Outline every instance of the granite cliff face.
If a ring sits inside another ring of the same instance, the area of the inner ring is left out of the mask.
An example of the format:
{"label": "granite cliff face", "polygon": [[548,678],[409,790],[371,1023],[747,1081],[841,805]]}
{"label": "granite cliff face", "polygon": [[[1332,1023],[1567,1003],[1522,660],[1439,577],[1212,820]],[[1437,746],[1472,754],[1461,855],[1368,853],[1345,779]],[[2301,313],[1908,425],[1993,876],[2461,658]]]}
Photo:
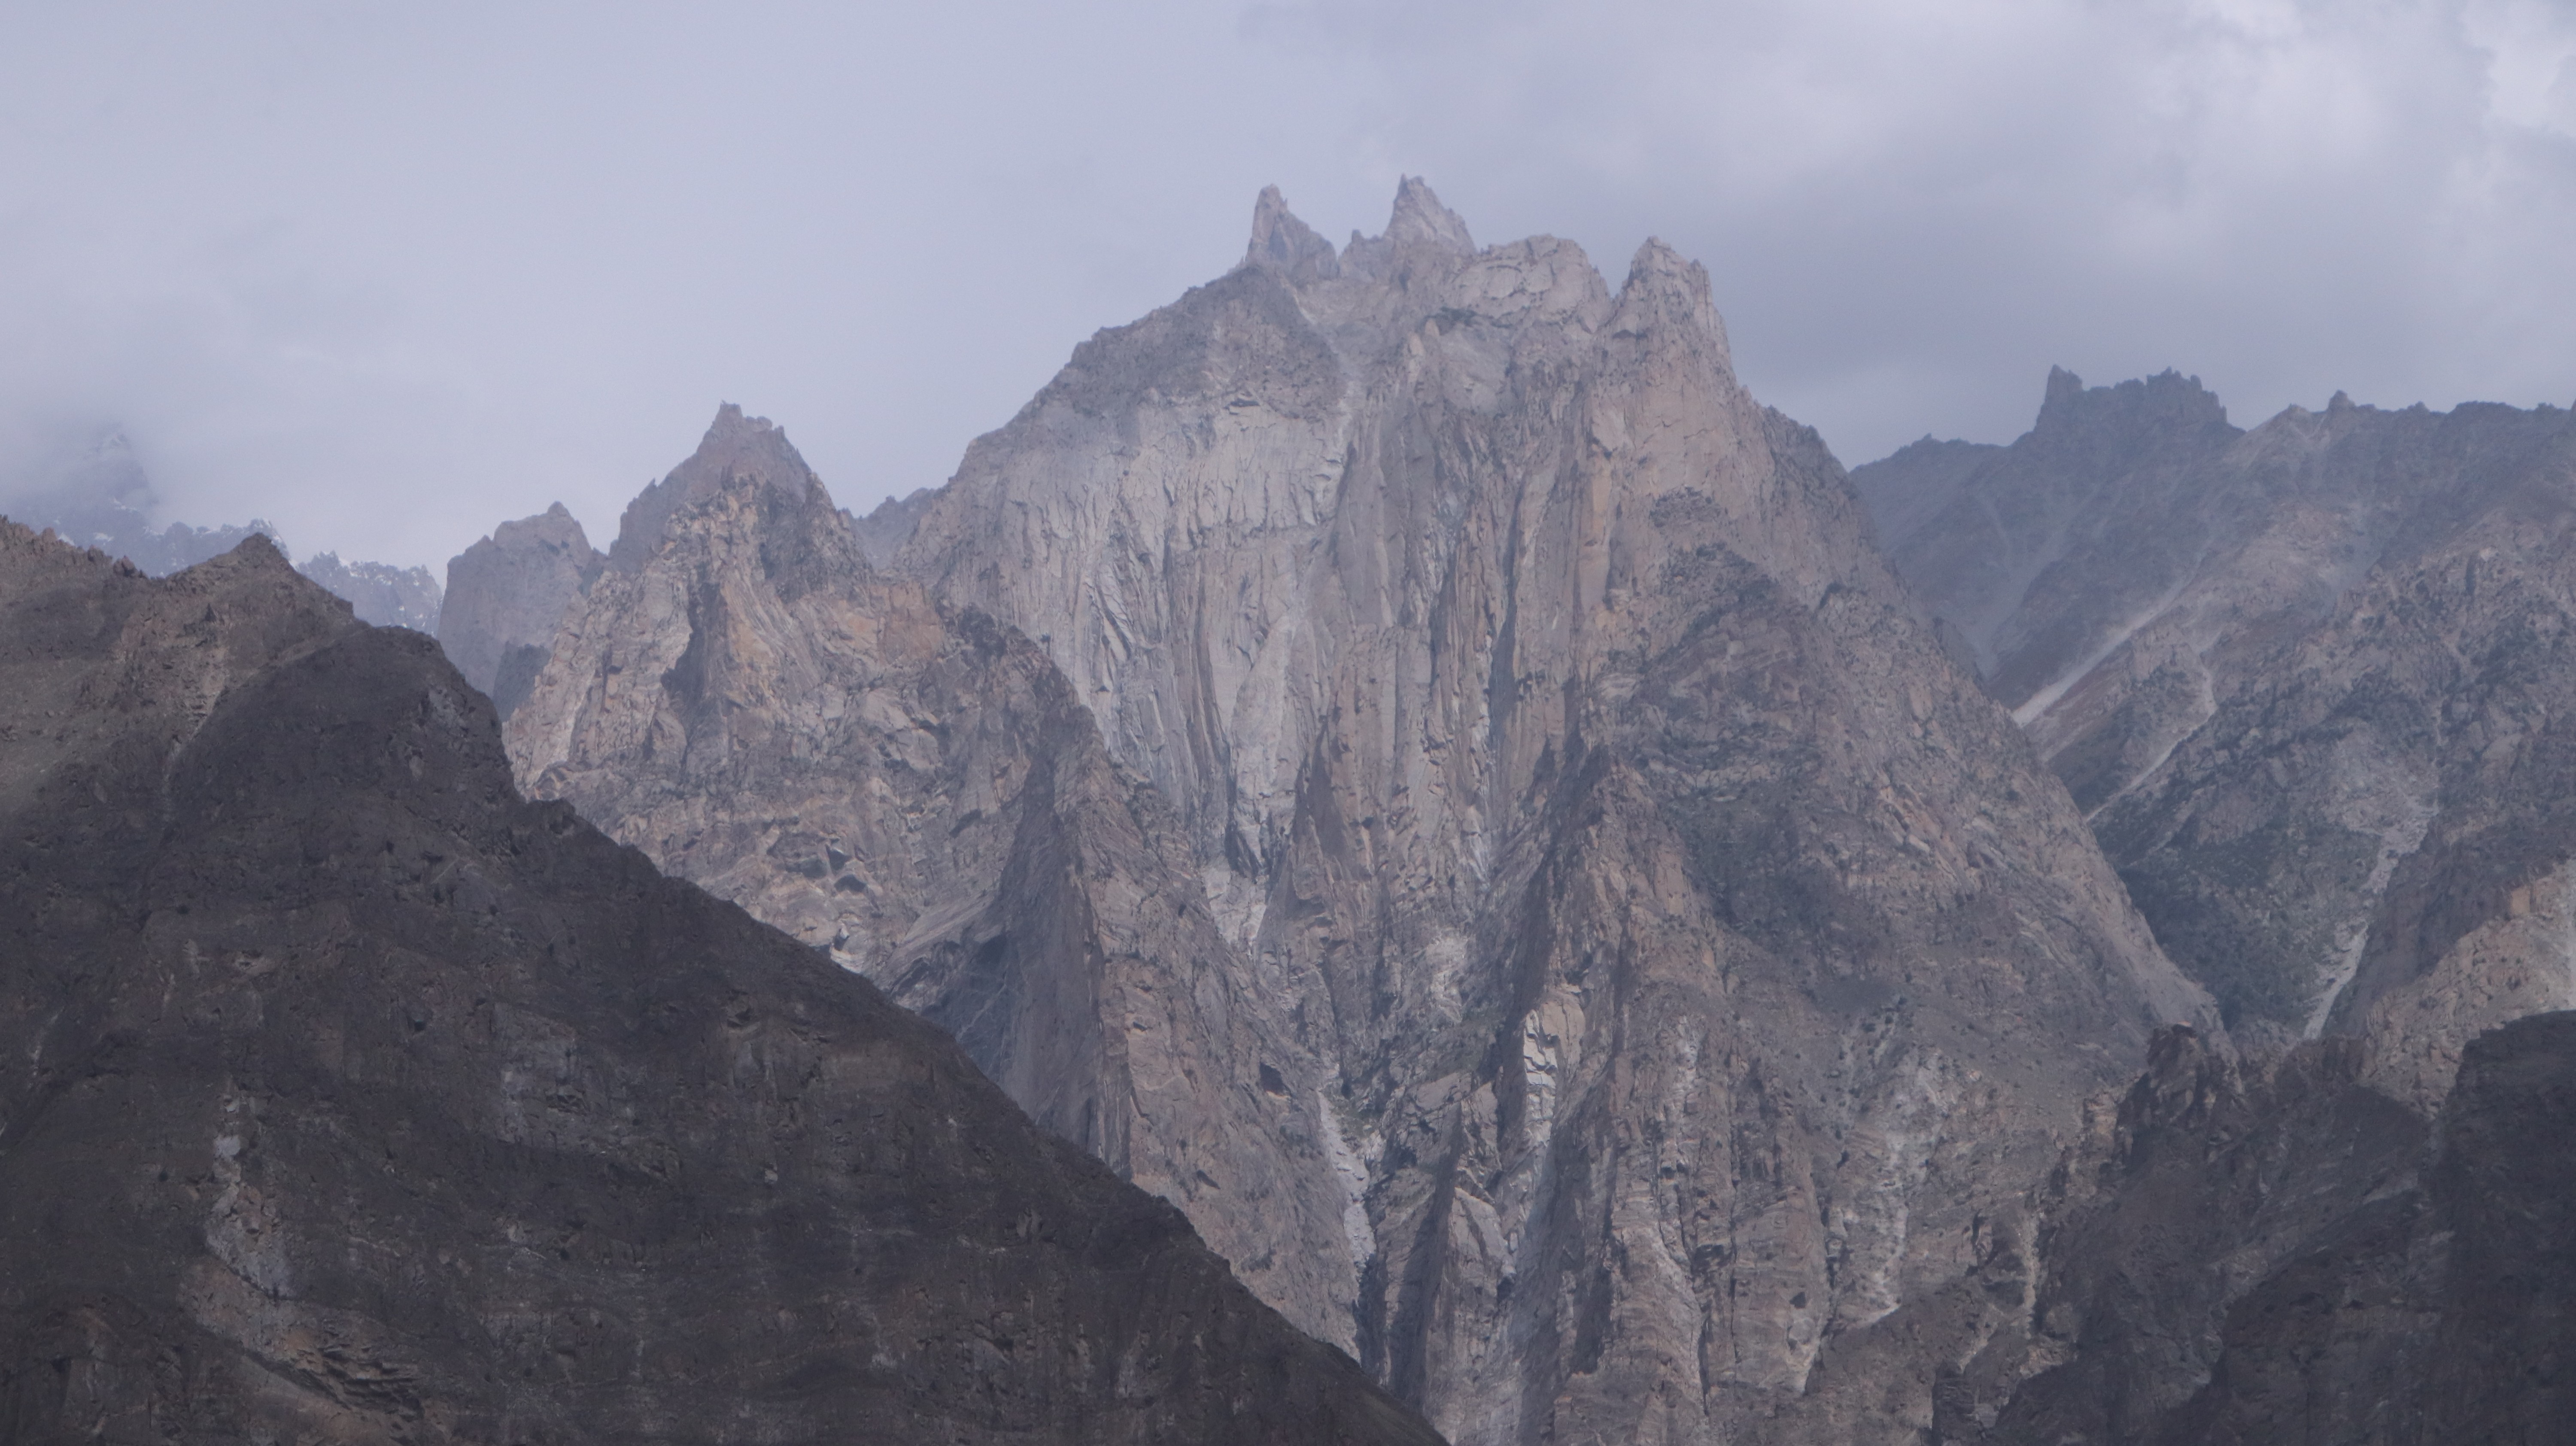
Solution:
{"label": "granite cliff face", "polygon": [[1912,449],[1855,473],[1898,563],[1927,610],[1949,617],[2071,789],[2169,954],[2220,998],[2240,1036],[2294,1038],[2332,1028],[2373,1038],[2374,1078],[2424,1111],[2435,1109],[2469,1036],[2520,1014],[2576,1003],[2565,943],[2564,865],[2576,852],[2557,738],[2571,704],[2555,649],[2572,618],[2567,528],[2576,499],[2576,424],[2565,411],[2467,404],[2448,413],[2333,405],[2321,414],[2295,408],[2241,436],[2224,427],[2213,398],[2172,375],[2090,391],[2058,372],[2038,428],[2007,450]]}
{"label": "granite cliff face", "polygon": [[[1817,439],[1743,394],[1700,269],[1650,244],[1615,295],[1576,247],[1547,237],[1481,250],[1420,182],[1405,183],[1385,234],[1335,249],[1265,194],[1244,265],[1133,326],[1102,333],[925,503],[883,574],[833,552],[884,541],[839,525],[777,433],[724,417],[694,460],[631,507],[608,571],[572,609],[509,738],[523,779],[941,1016],[1040,1117],[1149,1180],[1148,1163],[1197,1146],[1171,1130],[1234,1120],[1235,1170],[1297,1205],[1252,1212],[1270,1233],[1247,1255],[1221,1217],[1238,1188],[1170,1193],[1269,1298],[1336,1339],[1462,1443],[1608,1438],[1915,1441],[1932,1419],[1935,1382],[2025,1330],[2036,1256],[2025,1200],[2081,1126],[2078,1101],[2126,1082],[2158,1021],[2209,1018],[2204,997],[2167,966],[2012,724],[1949,667],[1871,547],[1859,503]],[[1118,1039],[1174,1063],[1170,1108],[1105,1066]],[[1281,1268],[1311,1250],[1319,1292]],[[1067,822],[1066,776],[1096,811]]]}
{"label": "granite cliff face", "polygon": [[944,1037],[797,945],[599,836],[566,808],[517,798],[489,706],[418,635],[362,628],[260,541],[165,581],[4,524],[0,529],[0,1135],[0,1434],[14,1440],[550,1441],[880,1439],[1004,1442],[1435,1441],[1346,1360],[1298,1335],[1233,1282],[1174,1212],[1035,1128]]}
{"label": "granite cliff face", "polygon": [[605,566],[605,560],[590,544],[582,527],[559,502],[543,514],[503,524],[448,563],[446,590],[434,630],[448,656],[470,683],[490,696],[504,719],[523,701],[543,663],[565,611]]}
{"label": "granite cliff face", "polygon": [[1039,648],[979,613],[942,611],[918,585],[878,578],[861,557],[849,523],[777,429],[728,406],[669,484],[679,503],[628,512],[657,539],[649,549],[622,536],[613,566],[572,603],[532,694],[507,725],[514,761],[532,794],[565,799],[653,858],[880,982],[895,1000],[950,1030],[983,1068],[1041,1122],[1182,1208],[1246,1280],[1309,1331],[1350,1346],[1356,1282],[1314,1063],[1280,1021],[1278,1000],[1230,964],[1169,805],[1110,761],[1089,713]]}

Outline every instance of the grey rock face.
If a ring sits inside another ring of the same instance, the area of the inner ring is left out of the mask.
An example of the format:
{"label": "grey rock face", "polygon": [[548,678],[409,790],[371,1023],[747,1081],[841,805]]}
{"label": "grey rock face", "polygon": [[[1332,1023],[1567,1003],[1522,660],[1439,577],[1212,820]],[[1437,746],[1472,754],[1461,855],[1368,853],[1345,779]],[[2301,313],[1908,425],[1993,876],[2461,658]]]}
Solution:
{"label": "grey rock face", "polygon": [[377,626],[399,626],[426,633],[434,632],[441,615],[442,589],[425,567],[399,568],[389,564],[364,561],[343,563],[335,553],[325,552],[298,564],[298,570],[350,604],[358,619]]}
{"label": "grey rock face", "polygon": [[860,550],[872,566],[884,568],[910,537],[935,493],[933,489],[920,488],[902,498],[889,498],[865,516],[857,519],[851,524]]}
{"label": "grey rock face", "polygon": [[435,630],[443,648],[467,680],[494,698],[504,719],[522,700],[569,604],[589,585],[605,564],[579,524],[559,502],[543,514],[503,524],[449,562],[444,599]]}
{"label": "grey rock face", "polygon": [[1038,641],[1096,714],[1109,751],[1170,798],[1225,937],[1321,1065],[1354,1193],[1363,1359],[1461,1443],[1586,1439],[1916,1440],[1933,1419],[1933,1382],[2024,1330],[2035,1247],[2023,1201],[2080,1126],[2078,1101],[2126,1080],[2155,1021],[2211,1016],[2148,939],[2059,791],[2003,716],[1959,679],[1872,550],[1858,500],[1817,439],[1744,395],[1700,269],[1650,243],[1614,295],[1576,247],[1547,237],[1479,251],[1424,186],[1408,181],[1385,236],[1355,239],[1332,268],[1266,196],[1245,265],[1136,324],[1095,336],[1009,426],[977,442],[894,563],[950,606],[983,610]]}
{"label": "grey rock face", "polygon": [[489,708],[420,636],[362,628],[260,540],[166,581],[4,525],[0,534],[0,1123],[0,1433],[13,1440],[629,1441],[646,1439],[1435,1442],[1347,1362],[1258,1306],[1169,1209],[1033,1127],[944,1037],[797,945],[596,834],[566,808],[517,798]]}
{"label": "grey rock face", "polygon": [[860,557],[848,523],[778,430],[729,408],[670,486],[686,499],[646,521],[659,539],[575,599],[526,704],[508,720],[513,759],[532,794],[567,799],[622,840],[880,982],[897,1001],[951,1030],[981,1066],[1043,1123],[1182,1208],[1247,1281],[1309,1331],[1350,1346],[1356,1282],[1314,1062],[1282,1023],[1279,1000],[1234,963],[1203,898],[1180,825],[1158,795],[1111,764],[1090,714],[1038,647],[978,612],[944,613],[916,585],[879,579]]}
{"label": "grey rock face", "polygon": [[2222,426],[2214,399],[2172,375],[2090,392],[2058,372],[2038,428],[2004,451],[1912,449],[1854,474],[1921,605],[1951,623],[2075,795],[2169,953],[2220,997],[2240,1035],[2298,1037],[2328,1027],[2365,1029],[2380,1040],[2384,1087],[2433,1109],[2468,1036],[2517,1014],[2576,1002],[2548,922],[2560,916],[2551,878],[2572,850],[2548,831],[2564,805],[2547,757],[2559,691],[2547,649],[2566,620],[2567,566],[2553,520],[2567,515],[2576,426],[2565,411],[2465,405],[2448,414],[2355,407],[2340,396],[2323,414],[2295,408],[2241,436]]}
{"label": "grey rock face", "polygon": [[2428,1121],[2366,1084],[2363,1047],[2349,1038],[2312,1043],[2266,1059],[2237,1058],[2223,1045],[2178,1028],[2158,1037],[2146,1073],[2071,1156],[2043,1199],[2047,1268],[2032,1312],[2037,1325],[2027,1357],[1981,1361],[1979,1368],[2032,1374],[1993,1416],[1957,1413],[1940,1423],[1944,1438],[2005,1443],[2139,1442],[2157,1439],[2219,1367],[2227,1312],[2295,1262],[2334,1245],[2418,1190]]}
{"label": "grey rock face", "polygon": [[2381,564],[2327,625],[2277,654],[2150,779],[2096,819],[2102,841],[2171,951],[2245,1017],[2290,1030],[2356,1032],[2375,1041],[2385,1087],[2429,1111],[2437,1104],[2469,1036],[2521,1014],[2576,1005],[2567,878],[2576,843],[2568,735],[2576,704],[2566,638],[2576,626],[2576,561],[2564,529],[2576,492],[2517,496],[2448,540]]}
{"label": "grey rock face", "polygon": [[[2182,594],[2209,569],[2210,553],[2241,546],[2251,484],[2221,461],[2240,436],[2217,401],[2194,380],[2172,374],[2091,390],[2063,369],[2052,371],[2037,424],[2008,449],[1920,443],[1853,473],[1899,573],[1993,695],[2017,712],[2055,762],[2062,721],[2039,722],[2076,690],[2142,627],[2201,601]],[[2125,758],[2067,779],[2083,807],[2097,806],[2103,789],[2126,784]],[[2152,748],[2158,730],[2148,725],[2143,744]]]}
{"label": "grey rock face", "polygon": [[2472,1040],[2430,1137],[2416,1114],[2359,1079],[2363,1050],[2351,1039],[2302,1046],[2262,1073],[2245,1070],[2184,1036],[2160,1040],[2153,1067],[2118,1110],[2116,1136],[2075,1181],[2053,1254],[2061,1261],[2039,1297],[2042,1339],[2063,1361],[2033,1376],[1996,1420],[1945,1422],[1942,1439],[2019,1443],[2152,1443],[2156,1446],[2249,1446],[2282,1442],[2409,1446],[2468,1441],[2538,1445],[2563,1439],[2576,1392],[2576,1332],[2567,1303],[2576,1284],[2576,1159],[2567,1122],[2576,1107],[2576,1014],[2529,1016]]}

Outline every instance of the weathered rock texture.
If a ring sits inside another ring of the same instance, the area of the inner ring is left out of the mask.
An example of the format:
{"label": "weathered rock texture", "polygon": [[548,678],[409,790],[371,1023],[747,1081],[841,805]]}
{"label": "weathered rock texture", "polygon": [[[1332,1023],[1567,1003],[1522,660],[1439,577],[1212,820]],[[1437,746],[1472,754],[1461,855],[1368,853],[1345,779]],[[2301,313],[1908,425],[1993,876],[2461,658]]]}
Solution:
{"label": "weathered rock texture", "polygon": [[2437,1104],[2469,1036],[2519,1014],[2576,1003],[2567,942],[2565,865],[2576,852],[2563,732],[2576,700],[2560,651],[2576,594],[2566,529],[2576,513],[2576,423],[2566,411],[2467,404],[2449,413],[2333,405],[2321,414],[2294,408],[2249,433],[2234,434],[2208,394],[2172,375],[2090,391],[2058,372],[2036,429],[2010,448],[1969,454],[1920,446],[1855,474],[1910,585],[1962,637],[2076,795],[2167,952],[2220,998],[2240,1036],[2309,1036],[2329,1027],[2369,1034],[2381,1084],[2428,1111]]}
{"label": "weathered rock texture", "polygon": [[2458,1441],[2534,1446],[2563,1440],[2576,1398],[2576,1152],[2576,1014],[2528,1017],[2472,1041],[2430,1139],[2422,1118],[2361,1079],[2362,1047],[2347,1038],[2300,1046],[2262,1070],[2239,1064],[2181,1030],[2158,1041],[2150,1071],[2104,1124],[2104,1140],[2062,1179],[2034,1355],[2056,1361],[2030,1378],[1998,1416],[1960,1412],[1939,1422],[1939,1439],[2016,1446],[2275,1446],[2427,1446]]}
{"label": "weathered rock texture", "polygon": [[1297,1334],[1232,1281],[1174,1212],[1035,1128],[945,1038],[799,946],[601,837],[564,808],[515,796],[490,707],[417,635],[363,629],[260,541],[165,582],[12,527],[0,527],[0,1176],[0,1437],[30,1441],[496,1441],[775,1440],[1433,1442],[1347,1360]]}
{"label": "weathered rock texture", "polygon": [[[818,493],[780,436],[725,417],[696,458],[630,508],[610,569],[571,612],[532,698],[509,725],[529,783],[928,1004],[1043,1118],[1102,1149],[1122,1140],[1049,1103],[1125,1108],[1126,1167],[1201,1146],[1155,1132],[1227,1117],[1249,1077],[1279,1126],[1241,1127],[1233,1169],[1268,1153],[1281,1198],[1313,1200],[1305,1120],[1348,1201],[1328,1278],[1357,1280],[1347,1324],[1369,1365],[1457,1440],[1917,1441],[1935,1389],[1998,1339],[2020,1340],[2034,1263],[2024,1200],[2078,1129],[2086,1095],[2126,1083],[2157,1021],[2206,1019],[2010,722],[1941,658],[1872,548],[1849,484],[1813,434],[1762,409],[1736,383],[1704,273],[1650,244],[1614,295],[1576,247],[1547,238],[1476,250],[1464,226],[1410,180],[1385,233],[1336,250],[1266,194],[1245,264],[1133,326],[1101,333],[930,501],[891,566],[899,582],[834,556]],[[1277,1248],[1235,1263],[1303,1321],[1313,1306],[1277,1262],[1312,1246],[1311,1216],[1264,1209]],[[1104,1070],[1108,1040],[1174,1060],[1173,1109]],[[1222,1249],[1233,1186],[1182,1200]],[[1082,822],[1067,825],[1065,777],[1081,777]],[[1007,1024],[938,1001],[989,998]]]}
{"label": "weathered rock texture", "polygon": [[582,527],[559,502],[544,514],[502,524],[449,562],[443,603],[437,617],[436,634],[446,652],[467,680],[493,698],[504,720],[525,697],[550,648],[557,627],[569,605],[600,572],[606,560],[590,544]]}
{"label": "weathered rock texture", "polygon": [[441,614],[442,588],[424,566],[403,567],[366,561],[343,563],[335,553],[325,552],[300,563],[297,570],[351,604],[357,618],[376,626],[399,626],[426,633],[435,632]]}
{"label": "weathered rock texture", "polygon": [[1280,1021],[1280,1002],[1230,963],[1170,806],[1110,761],[1090,714],[1039,648],[980,613],[944,614],[916,584],[879,580],[860,556],[848,522],[776,428],[728,406],[669,486],[687,496],[672,509],[629,511],[659,536],[575,599],[532,696],[508,724],[514,758],[532,793],[565,799],[662,863],[878,980],[896,1000],[951,1030],[981,1066],[1039,1120],[1183,1208],[1247,1281],[1307,1329],[1350,1346],[1356,1285],[1315,1065]]}

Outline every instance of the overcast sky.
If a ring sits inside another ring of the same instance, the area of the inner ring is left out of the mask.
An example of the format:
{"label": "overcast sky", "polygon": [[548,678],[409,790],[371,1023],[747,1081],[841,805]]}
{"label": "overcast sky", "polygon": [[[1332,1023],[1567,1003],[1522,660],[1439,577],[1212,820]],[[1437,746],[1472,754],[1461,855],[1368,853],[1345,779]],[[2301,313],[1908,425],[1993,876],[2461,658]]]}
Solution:
{"label": "overcast sky", "polygon": [[1484,243],[1545,231],[1578,240],[1615,282],[1649,233],[1708,264],[1746,383],[1860,463],[1924,433],[2005,441],[2026,427],[2052,362],[2102,383],[2171,366],[2203,377],[2241,425],[2342,388],[2374,404],[2576,401],[2576,0],[1856,0],[1007,4],[136,4],[8,0],[0,41],[0,466],[41,438],[121,423],[178,519],[271,518],[296,549],[439,565],[495,522],[565,500],[604,546],[627,496],[685,456],[722,399],[777,419],[848,507],[944,480],[973,435],[1003,423],[1093,329],[1129,321],[1238,260],[1257,189],[1272,182],[1326,235],[1381,228],[1399,175],[1424,174]]}

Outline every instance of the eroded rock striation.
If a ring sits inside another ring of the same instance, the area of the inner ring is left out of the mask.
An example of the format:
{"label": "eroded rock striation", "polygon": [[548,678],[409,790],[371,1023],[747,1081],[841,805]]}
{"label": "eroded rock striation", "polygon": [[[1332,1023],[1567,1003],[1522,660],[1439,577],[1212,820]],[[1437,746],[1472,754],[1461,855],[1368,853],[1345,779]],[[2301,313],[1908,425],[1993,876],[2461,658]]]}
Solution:
{"label": "eroded rock striation", "polygon": [[565,807],[518,798],[489,705],[417,634],[364,629],[260,540],[166,581],[5,524],[0,529],[0,1241],[0,1432],[11,1439],[420,1441],[859,1438],[972,1442],[1436,1442],[1345,1358],[1299,1335],[1239,1287],[1172,1210],[1036,1128],[945,1037],[791,941],[599,835]]}
{"label": "eroded rock striation", "polygon": [[952,1031],[982,1067],[1042,1122],[1181,1207],[1245,1279],[1305,1328],[1348,1347],[1357,1285],[1313,1062],[1282,1021],[1279,999],[1232,967],[1169,804],[1111,762],[1090,714],[1040,648],[980,613],[943,611],[917,584],[879,578],[862,558],[848,521],[776,427],[728,406],[668,486],[695,489],[671,509],[629,511],[658,534],[574,600],[530,699],[508,722],[513,758],[532,793],[566,800],[663,864],[876,979],[899,1002]]}
{"label": "eroded rock striation", "polygon": [[[1571,243],[1545,238],[1480,249],[1425,185],[1405,182],[1385,233],[1333,248],[1266,193],[1244,265],[1135,325],[1100,333],[924,507],[888,567],[752,565],[754,518],[805,509],[781,437],[718,438],[631,510],[610,569],[575,608],[509,736],[524,779],[914,997],[954,997],[990,937],[1009,1030],[949,1021],[1023,1100],[1115,1098],[1084,1041],[1136,1036],[1131,998],[1100,987],[1089,927],[994,863],[979,829],[1074,840],[1140,834],[1135,865],[1086,858],[1137,897],[1167,897],[1178,931],[1125,946],[1136,978],[1173,979],[1186,952],[1200,1021],[1226,1016],[1264,1051],[1249,1081],[1282,1117],[1306,1120],[1343,1207],[1328,1252],[1355,1287],[1344,1321],[1318,1321],[1454,1439],[1918,1440],[1940,1380],[2026,1330],[2037,1248],[2025,1200],[2081,1128],[2080,1100],[2126,1083],[2158,1022],[2215,1018],[2157,951],[2064,798],[2007,719],[1949,666],[1871,545],[1859,502],[1820,441],[1743,393],[1701,269],[1650,243],[1615,293]],[[1034,781],[1071,767],[1013,739],[1062,703],[1140,791],[1063,833]],[[1206,1023],[1188,1091],[1221,1101],[1253,1065]],[[1284,1129],[1242,1136],[1284,1182],[1313,1178],[1305,1141]],[[1140,1181],[1148,1134],[1184,1117],[1135,1107],[1123,1146]],[[963,652],[985,627],[1038,705]],[[1313,1310],[1228,1250],[1246,1275],[1303,1321]],[[1224,1250],[1211,1191],[1182,1203]],[[816,519],[794,532],[822,560],[835,532]]]}
{"label": "eroded rock striation", "polygon": [[2576,419],[2553,407],[2382,411],[2337,398],[2322,414],[2295,407],[2246,434],[2227,427],[2213,397],[2174,375],[2089,390],[2058,372],[2035,430],[2008,449],[1911,448],[1854,475],[1914,593],[1961,638],[2072,790],[2168,953],[2219,997],[2240,1037],[2293,1039],[2332,1028],[2371,1036],[2381,1084],[2428,1112],[2437,1106],[2468,1037],[2519,1014],[2576,1004],[2565,941],[2564,866],[2576,853],[2557,737],[2570,705],[2557,648],[2572,619],[2566,524],[2576,505]]}

